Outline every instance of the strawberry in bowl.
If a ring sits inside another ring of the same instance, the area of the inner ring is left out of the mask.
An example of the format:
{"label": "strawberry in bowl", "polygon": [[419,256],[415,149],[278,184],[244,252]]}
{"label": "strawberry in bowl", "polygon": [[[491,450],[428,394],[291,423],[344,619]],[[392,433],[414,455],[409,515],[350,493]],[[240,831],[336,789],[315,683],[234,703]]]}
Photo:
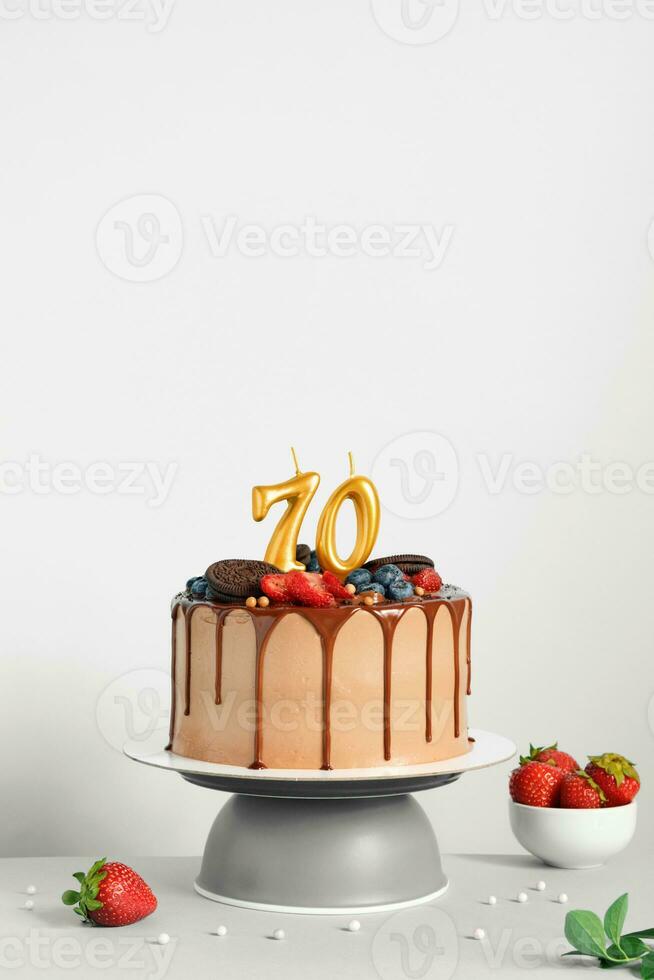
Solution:
{"label": "strawberry in bowl", "polygon": [[627,805],[633,801],[640,788],[640,778],[634,764],[622,756],[614,753],[606,753],[600,756],[589,756],[590,761],[585,768],[585,772],[589,775],[600,788],[605,796],[605,805],[611,807]]}
{"label": "strawberry in bowl", "polygon": [[634,798],[640,787],[639,776],[633,764],[622,756],[612,753],[591,757],[585,770],[580,768],[573,757],[563,752],[555,744],[544,749],[531,746],[529,755],[521,757],[521,765],[510,774],[510,823],[515,836],[524,848],[547,864],[565,868],[588,868],[600,866],[627,846],[632,838],[636,828],[637,806]]}

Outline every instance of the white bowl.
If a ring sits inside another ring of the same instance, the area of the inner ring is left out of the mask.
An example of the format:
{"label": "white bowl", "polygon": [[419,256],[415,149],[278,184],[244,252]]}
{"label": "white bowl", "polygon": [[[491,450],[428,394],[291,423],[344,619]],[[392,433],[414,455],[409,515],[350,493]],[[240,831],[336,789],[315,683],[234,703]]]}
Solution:
{"label": "white bowl", "polygon": [[583,869],[601,866],[610,858],[624,849],[630,842],[635,832],[637,813],[637,805],[635,801],[624,806],[599,809],[586,809],[543,808],[523,805],[510,800],[509,805],[511,826],[516,838],[524,848],[547,864],[557,867],[572,869]]}

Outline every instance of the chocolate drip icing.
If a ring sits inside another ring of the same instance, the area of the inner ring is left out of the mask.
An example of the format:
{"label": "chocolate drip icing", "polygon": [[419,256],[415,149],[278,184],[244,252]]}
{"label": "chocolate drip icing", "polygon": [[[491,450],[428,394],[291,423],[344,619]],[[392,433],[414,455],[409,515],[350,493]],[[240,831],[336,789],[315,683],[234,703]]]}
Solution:
{"label": "chocolate drip icing", "polygon": [[471,684],[471,631],[472,609],[472,601],[467,597],[466,604],[468,612],[466,630],[466,651],[467,677],[466,692],[469,697],[472,693]]}
{"label": "chocolate drip icing", "polygon": [[[435,598],[432,602],[418,601],[372,607],[361,605],[344,605],[329,609],[315,609],[304,607],[288,607],[247,609],[239,607],[239,612],[247,612],[253,622],[256,646],[255,673],[255,724],[253,769],[266,769],[263,759],[263,708],[265,652],[274,629],[287,614],[299,615],[310,623],[320,637],[322,654],[323,727],[322,732],[322,769],[331,770],[331,716],[333,661],[336,640],[343,625],[357,612],[367,612],[379,622],[383,639],[383,738],[384,760],[392,759],[391,726],[393,638],[399,622],[410,609],[419,608],[425,615],[427,626],[426,650],[425,741],[432,742],[433,656],[434,622],[441,606],[446,606],[451,617],[454,660],[454,733],[458,739],[460,733],[460,633],[466,608],[468,613],[466,628],[467,693],[470,694],[471,666],[470,645],[472,602],[463,592],[460,597],[448,598]],[[188,596],[176,597],[172,607],[172,676],[173,684],[169,749],[173,743],[176,703],[175,693],[177,657],[177,612],[181,607],[184,617],[186,668],[184,683],[185,715],[190,713],[192,658],[191,640],[193,615],[197,609],[207,608],[216,613],[215,630],[215,705],[221,705],[223,627],[228,614],[236,611],[234,606],[223,607],[209,602],[192,601]],[[457,603],[458,598],[464,600],[460,608]]]}

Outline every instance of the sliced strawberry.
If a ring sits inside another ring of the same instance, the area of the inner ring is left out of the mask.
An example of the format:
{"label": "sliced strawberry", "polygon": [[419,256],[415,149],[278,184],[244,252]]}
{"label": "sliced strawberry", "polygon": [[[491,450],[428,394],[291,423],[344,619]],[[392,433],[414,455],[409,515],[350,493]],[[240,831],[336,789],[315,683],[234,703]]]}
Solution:
{"label": "sliced strawberry", "polygon": [[273,601],[287,604],[293,602],[288,590],[287,581],[287,575],[282,573],[277,574],[268,574],[262,577],[259,582],[261,590]]}
{"label": "sliced strawberry", "polygon": [[414,575],[411,580],[415,586],[422,587],[427,593],[437,592],[442,588],[442,580],[440,575],[432,568],[426,568]]}
{"label": "sliced strawberry", "polygon": [[296,572],[287,573],[285,577],[289,594],[295,603],[299,605],[318,608],[324,608],[337,605],[335,599],[325,588],[322,575],[316,573]]}
{"label": "sliced strawberry", "polygon": [[331,595],[338,599],[350,599],[351,596],[337,576],[329,571],[324,571],[322,577],[324,586]]}

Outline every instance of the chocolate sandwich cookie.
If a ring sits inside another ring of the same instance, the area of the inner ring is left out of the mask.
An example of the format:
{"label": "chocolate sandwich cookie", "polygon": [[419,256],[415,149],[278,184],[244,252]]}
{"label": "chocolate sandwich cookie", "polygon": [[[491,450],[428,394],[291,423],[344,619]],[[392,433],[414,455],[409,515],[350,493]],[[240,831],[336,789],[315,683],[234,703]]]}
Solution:
{"label": "chocolate sandwich cookie", "polygon": [[246,598],[252,596],[256,597],[261,595],[260,580],[264,575],[279,573],[279,569],[271,564],[262,561],[239,559],[217,561],[206,570],[205,577],[208,583],[207,592],[207,598],[218,602],[230,604],[239,604],[244,602]]}
{"label": "chocolate sandwich cookie", "polygon": [[311,557],[311,549],[308,545],[304,544],[298,544],[296,548],[296,561],[297,561],[305,565],[305,568],[309,564]]}
{"label": "chocolate sandwich cookie", "polygon": [[368,570],[373,574],[385,565],[391,564],[399,567],[404,574],[411,576],[425,569],[434,567],[434,561],[427,556],[407,554],[397,555],[371,560],[365,563],[363,567]]}

